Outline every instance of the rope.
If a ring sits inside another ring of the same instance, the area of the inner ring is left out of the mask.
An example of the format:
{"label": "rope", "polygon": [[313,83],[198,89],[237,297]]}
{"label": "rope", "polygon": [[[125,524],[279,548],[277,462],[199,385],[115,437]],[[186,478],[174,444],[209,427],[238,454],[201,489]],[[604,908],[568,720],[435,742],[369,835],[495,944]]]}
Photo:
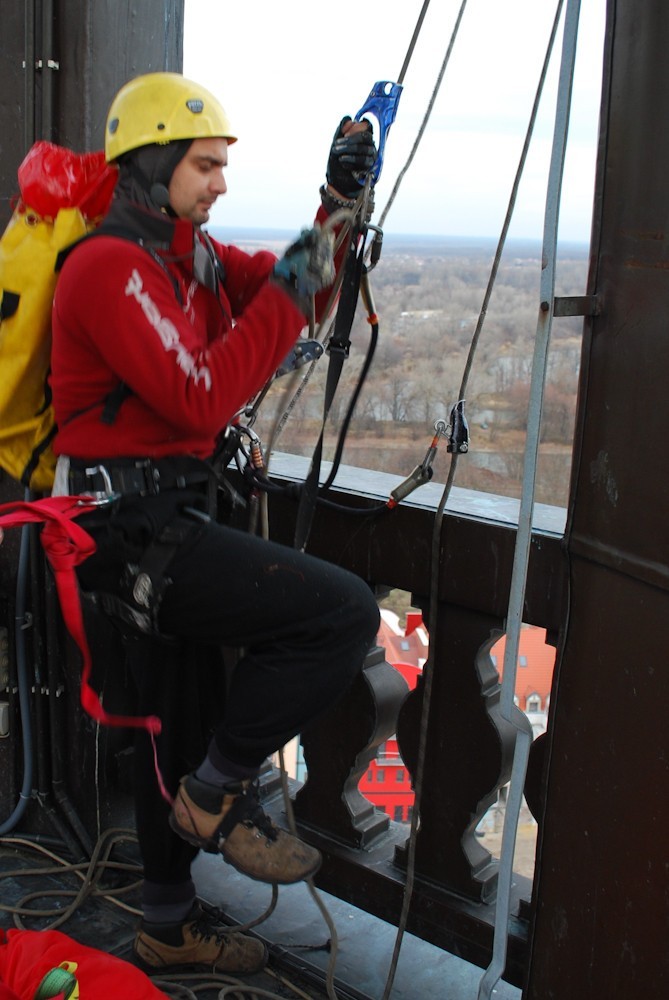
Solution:
{"label": "rope", "polygon": [[[295,371],[284,395],[286,400],[292,392],[292,398],[285,408],[281,416],[276,419],[271,431],[267,452],[268,464],[277,442],[278,438],[314,371],[318,360],[314,360],[303,375]],[[446,60],[443,67],[413,150],[400,177],[396,182],[391,198],[384,208],[379,225],[381,229],[390,208],[400,182],[412,161],[430,115],[445,70]],[[397,82],[402,84],[409,66],[431,0],[424,0],[421,10],[419,14]],[[366,186],[361,193],[343,231],[340,235],[338,245],[347,237],[354,220],[366,207],[369,194]],[[324,316],[328,317],[338,296],[343,278],[342,268],[334,285]],[[327,219],[325,225],[330,227],[342,220],[338,217],[348,210],[341,210]],[[323,342],[326,347],[332,332],[333,322],[331,322]],[[458,25],[467,0],[463,0],[461,12],[458,18]],[[295,379],[299,379],[299,386],[294,390]],[[454,37],[449,48],[449,57]],[[268,385],[263,392],[267,392]]]}
{"label": "rope", "polygon": [[[22,735],[23,765],[23,779],[18,801],[9,817],[0,824],[0,836],[10,832],[19,823],[25,812],[32,791],[33,773],[33,754],[32,750],[33,734],[31,715],[30,683],[28,677],[26,630],[27,595],[30,547],[30,530],[27,525],[22,528],[21,535],[16,585],[15,622],[15,636],[18,692]],[[25,492],[26,501],[31,497],[30,491]]]}
{"label": "rope", "polygon": [[[65,923],[88,897],[102,897],[114,905],[128,912],[139,915],[140,911],[117,898],[136,889],[141,883],[142,867],[134,864],[109,861],[112,850],[118,843],[136,841],[134,831],[120,828],[111,828],[99,838],[90,861],[72,864],[42,845],[19,837],[11,837],[0,839],[0,845],[29,848],[42,854],[55,862],[53,867],[33,867],[1,872],[4,879],[69,873],[81,880],[82,886],[77,890],[44,890],[27,894],[16,906],[0,902],[0,911],[12,914],[16,928],[27,929],[23,917],[54,919],[42,929],[54,929]],[[137,876],[136,880],[129,884],[112,889],[100,887],[101,880],[107,870]],[[72,902],[66,907],[58,906],[40,909],[26,905],[34,900],[47,897],[72,897]]]}
{"label": "rope", "polygon": [[378,225],[383,228],[384,223],[397,194],[401,183],[413,160],[421,141],[434,106],[451,54],[467,2],[467,0],[462,0],[447,50],[423,119],[412,148],[408,157],[396,180],[390,195],[381,214]]}
{"label": "rope", "polygon": [[[423,690],[415,782],[414,802],[407,856],[407,872],[402,910],[398,924],[398,931],[387,986],[382,1000],[387,1000],[398,961],[402,938],[405,932],[415,877],[415,839],[422,794],[427,742],[427,732],[434,671],[438,584],[439,578],[439,557],[445,509],[450,496],[457,468],[458,452],[452,452],[446,483],[435,515],[431,545],[431,560],[430,605],[428,615],[428,633],[430,637],[430,653],[423,669]],[[466,398],[467,386],[499,268],[529,150],[552,53],[563,1],[559,0],[547,48],[523,145],[489,279],[463,372],[459,395],[460,400]],[[398,179],[392,196],[400,184]]]}
{"label": "rope", "polygon": [[534,100],[523,146],[499,240],[497,246],[489,279],[463,373],[458,399],[466,399],[468,382],[476,351],[492,294],[512,217],[538,114],[541,99],[549,67],[564,0],[558,0],[557,7]]}
{"label": "rope", "polygon": [[[334,985],[334,976],[338,952],[338,936],[336,926],[316,888],[313,878],[309,877],[306,881],[309,892],[321,913],[330,933],[330,958],[326,975],[326,992],[329,1000],[338,1000]],[[287,783],[287,777],[284,764],[283,749],[279,752],[280,762],[280,768],[283,796],[286,808],[286,814],[290,831],[294,836],[298,836]]]}
{"label": "rope", "polygon": [[402,84],[410,63],[424,19],[428,9],[430,0],[424,0],[406,55],[399,75],[397,81],[398,84]]}
{"label": "rope", "polygon": [[[394,949],[383,997],[387,1000],[393,985],[403,937],[406,927],[415,877],[415,845],[422,790],[427,738],[427,722],[431,698],[434,654],[434,649],[423,670],[424,688],[415,783],[415,796],[408,848],[407,873],[403,902]],[[520,159],[486,291],[463,373],[459,397],[464,400],[474,359],[509,229],[543,91],[563,0],[559,0],[558,8],[540,78]],[[468,0],[462,0],[446,53],[424,116],[409,157],[396,180],[379,222],[379,229],[383,226],[403,179],[412,163],[425,131],[446,71]],[[438,584],[439,552],[444,511],[451,492],[457,466],[458,454],[456,450],[452,455],[447,481],[435,518],[432,540],[431,600],[428,632],[433,638],[436,634],[436,597]],[[400,83],[404,76],[430,0],[425,0],[400,77]],[[293,397],[292,409],[311,375],[316,362],[312,362],[309,372],[302,378],[300,387]],[[272,447],[289,414],[288,408],[275,426],[272,436]]]}
{"label": "rope", "polygon": [[[40,865],[2,870],[0,874],[6,879],[70,875],[82,882],[79,890],[57,889],[28,893],[15,905],[0,903],[0,910],[12,915],[15,926],[20,929],[27,929],[23,918],[48,920],[41,930],[52,930],[67,922],[87,899],[101,899],[133,915],[141,916],[141,910],[124,902],[121,897],[140,889],[144,870],[141,865],[130,862],[111,861],[110,856],[116,844],[137,842],[134,830],[119,828],[106,830],[99,838],[90,861],[71,863],[44,844],[18,836],[0,838],[0,846],[16,851],[22,849],[34,851],[48,858],[54,865]],[[286,997],[250,986],[231,976],[212,972],[204,973],[162,975],[150,978],[154,984],[176,1000],[192,1000],[199,991],[219,989],[219,996],[268,997],[272,1000],[281,1000]],[[234,925],[234,933],[243,933],[266,920],[275,909],[278,896],[278,886],[272,886],[272,900],[266,911],[257,918],[242,925]],[[267,967],[265,971],[293,992],[295,996],[311,1000],[299,987]],[[38,899],[52,898],[60,900],[71,897],[71,901],[64,910],[60,904],[50,908],[38,908],[29,904]],[[115,880],[125,873],[132,880],[126,884],[107,888],[101,884],[106,872],[112,872]],[[193,991],[185,983],[197,984]]]}
{"label": "rope", "polygon": [[[267,468],[277,442],[278,438],[294,408],[312,376],[318,361],[313,360],[304,374],[294,373],[283,398],[287,400],[292,392],[292,398],[285,406],[282,414],[275,421],[271,431],[267,451]],[[428,122],[445,70],[467,0],[463,0],[456,24],[443,65],[411,154],[395,184],[392,194],[383,211],[379,225],[381,229],[400,184],[412,161]],[[409,66],[431,0],[424,0],[397,82],[402,84]],[[368,188],[364,187],[344,230],[340,235],[339,244],[347,237],[356,217],[364,213],[369,195]],[[342,267],[335,284],[324,315],[328,316],[339,293],[343,276]],[[331,227],[341,221],[338,216],[344,214],[345,209],[328,218],[325,225]],[[331,322],[323,342],[326,347],[331,337],[334,322]],[[295,380],[299,380],[299,385],[295,388]],[[262,392],[263,398],[268,386]]]}
{"label": "rope", "polygon": [[478,996],[479,1000],[489,999],[505,968],[515,841],[532,736],[531,729],[519,727],[514,698],[521,621],[531,540],[533,507],[543,399],[552,321],[560,198],[566,150],[580,8],[580,0],[567,0],[555,125],[545,213],[542,259],[545,263],[541,277],[539,314],[532,369],[522,490],[507,621],[507,637],[500,705],[503,717],[516,727],[517,735],[504,826],[500,862],[492,961],[481,980]]}
{"label": "rope", "polygon": [[[276,417],[270,432],[266,454],[267,458],[266,465],[267,469],[279,437],[301,395],[305,389],[315,370],[318,359],[314,359],[302,374],[300,368],[290,375],[283,399],[289,401],[278,408]],[[349,236],[353,224],[357,215],[361,212],[364,192],[362,192],[352,210],[338,210],[325,221],[324,228],[331,229],[336,225],[344,223],[335,243],[335,256]],[[344,275],[344,268],[340,267],[323,315],[323,319],[314,332],[314,337],[327,347],[334,327],[334,318],[331,314],[340,291]],[[269,386],[269,382],[263,391],[263,397]]]}
{"label": "rope", "polygon": [[[335,923],[316,888],[313,878],[309,877],[305,881],[311,896],[318,908],[328,928],[330,936],[329,940],[330,954],[326,976],[326,990],[329,1000],[338,1000],[334,985],[334,976],[338,952],[338,936]],[[279,767],[283,800],[289,829],[293,836],[298,836],[292,805],[289,792],[284,758],[283,747],[279,751]],[[275,994],[264,991],[258,991],[258,996],[275,997]],[[263,537],[268,538],[267,521],[263,520]],[[220,992],[219,997],[227,996],[228,994],[225,990]],[[277,892],[275,885],[273,890]],[[267,494],[264,495],[266,501]]]}

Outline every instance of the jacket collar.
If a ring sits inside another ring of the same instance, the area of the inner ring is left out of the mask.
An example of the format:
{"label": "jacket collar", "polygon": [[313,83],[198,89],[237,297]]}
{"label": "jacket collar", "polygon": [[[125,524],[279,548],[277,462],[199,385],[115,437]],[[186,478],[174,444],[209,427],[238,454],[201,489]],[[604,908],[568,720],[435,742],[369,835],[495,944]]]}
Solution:
{"label": "jacket collar", "polygon": [[136,239],[160,254],[166,263],[178,264],[187,274],[195,276],[199,283],[207,287],[219,298],[221,275],[221,267],[209,242],[189,220],[184,220],[146,209],[123,197],[116,197],[98,231],[102,234],[119,235]]}
{"label": "jacket collar", "polygon": [[192,257],[195,235],[195,226],[188,220],[176,219],[162,213],[153,213],[124,198],[115,198],[99,230],[101,234],[107,231],[122,231],[147,244],[156,250],[177,257],[185,263]]}

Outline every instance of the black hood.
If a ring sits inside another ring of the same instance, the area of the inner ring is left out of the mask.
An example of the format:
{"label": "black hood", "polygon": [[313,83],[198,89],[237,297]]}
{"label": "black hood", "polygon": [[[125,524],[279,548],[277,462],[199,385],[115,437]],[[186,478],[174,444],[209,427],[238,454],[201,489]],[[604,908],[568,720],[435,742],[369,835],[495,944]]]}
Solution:
{"label": "black hood", "polygon": [[174,171],[192,143],[192,139],[182,139],[160,145],[152,144],[130,151],[118,161],[119,175],[116,187],[116,195],[151,211],[172,213],[169,204],[168,188]]}

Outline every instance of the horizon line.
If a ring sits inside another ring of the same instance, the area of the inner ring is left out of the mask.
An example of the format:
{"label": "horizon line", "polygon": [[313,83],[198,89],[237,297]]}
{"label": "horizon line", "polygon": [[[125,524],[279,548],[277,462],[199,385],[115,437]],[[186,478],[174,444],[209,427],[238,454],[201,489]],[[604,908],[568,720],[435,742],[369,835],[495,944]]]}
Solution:
{"label": "horizon line", "polygon": [[[495,236],[452,234],[445,234],[410,232],[384,231],[384,239],[397,239],[457,241],[481,241],[497,243],[500,238]],[[204,227],[209,231],[214,232],[271,234],[282,237],[291,238],[295,232],[293,228],[273,226],[252,226],[215,224]],[[506,239],[506,244],[521,242],[542,245],[542,238],[535,236],[511,236]],[[590,240],[565,237],[557,241],[559,245],[569,244],[587,248]]]}

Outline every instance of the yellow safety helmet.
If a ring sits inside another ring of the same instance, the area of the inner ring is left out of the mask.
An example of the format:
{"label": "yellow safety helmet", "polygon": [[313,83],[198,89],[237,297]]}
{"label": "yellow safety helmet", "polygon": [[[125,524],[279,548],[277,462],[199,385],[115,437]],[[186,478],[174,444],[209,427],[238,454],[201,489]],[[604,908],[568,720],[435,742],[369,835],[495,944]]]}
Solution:
{"label": "yellow safety helmet", "polygon": [[165,144],[174,140],[219,137],[223,137],[231,143],[236,141],[227,114],[217,99],[204,87],[185,78],[181,74],[169,72],[156,72],[137,77],[124,85],[113,100],[108,114],[105,132],[105,155],[107,162],[113,162],[125,153],[149,144]]}

